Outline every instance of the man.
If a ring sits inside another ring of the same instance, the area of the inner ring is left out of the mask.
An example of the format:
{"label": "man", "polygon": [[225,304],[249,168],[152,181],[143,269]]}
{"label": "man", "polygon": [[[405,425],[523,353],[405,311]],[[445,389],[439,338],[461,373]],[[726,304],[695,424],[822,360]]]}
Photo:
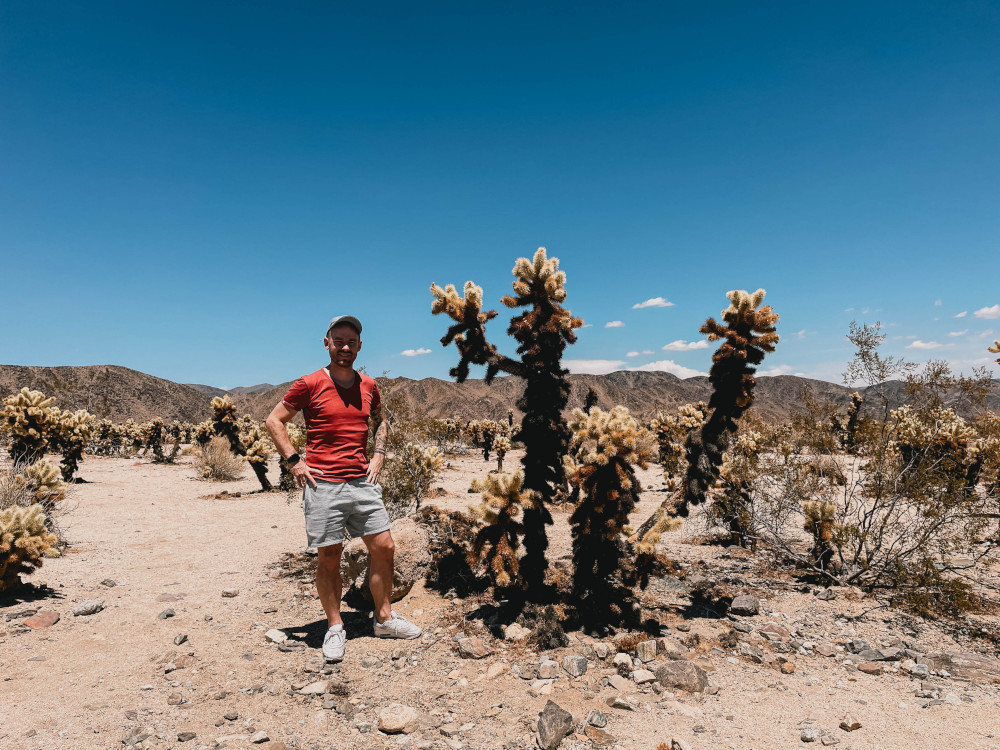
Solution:
{"label": "man", "polygon": [[[326,661],[340,661],[344,658],[346,637],[340,613],[342,580],[339,569],[346,529],[362,539],[370,554],[369,577],[375,612],[374,633],[376,637],[414,639],[421,635],[421,629],[390,610],[390,598],[393,582],[394,544],[380,486],[376,484],[383,465],[388,428],[381,416],[381,397],[375,381],[352,368],[362,345],[360,320],[348,315],[332,318],[323,342],[330,356],[329,366],[297,379],[265,422],[274,443],[302,490],[308,544],[318,549],[317,591],[327,617],[328,627],[322,648]],[[307,431],[306,460],[302,461],[291,444],[285,424],[301,410]],[[374,455],[369,463],[365,453],[369,417],[380,423],[376,433]]]}

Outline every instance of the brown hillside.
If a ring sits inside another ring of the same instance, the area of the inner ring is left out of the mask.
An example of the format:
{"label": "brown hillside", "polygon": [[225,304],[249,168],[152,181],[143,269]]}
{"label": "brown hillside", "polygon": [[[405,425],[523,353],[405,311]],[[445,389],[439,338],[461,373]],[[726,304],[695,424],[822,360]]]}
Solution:
{"label": "brown hillside", "polygon": [[5,396],[26,387],[41,391],[47,395],[56,397],[56,407],[69,410],[84,409],[97,416],[119,422],[131,418],[139,422],[147,421],[157,416],[165,419],[198,422],[210,417],[210,397],[190,387],[126,368],[112,365],[49,367],[29,367],[14,365],[0,365],[0,395]]}
{"label": "brown hillside", "polygon": [[[129,418],[144,422],[155,416],[196,422],[210,417],[210,397],[227,392],[208,386],[181,385],[123,367],[107,365],[80,367],[29,367],[0,364],[0,397],[27,386],[56,397],[58,406],[64,409],[85,408],[93,414],[119,421]],[[604,375],[571,375],[570,409],[582,406],[589,388],[593,387],[603,408],[621,404],[642,420],[651,418],[657,411],[674,409],[680,404],[709,399],[711,387],[706,376],[682,380],[669,373],[622,371]],[[432,378],[417,380],[401,377],[390,380],[390,389],[400,392],[415,410],[436,417],[459,415],[466,419],[505,418],[511,408],[520,419],[521,415],[515,406],[523,385],[518,378],[498,377],[490,387],[481,380],[470,380],[463,384]],[[818,399],[832,401],[846,407],[853,389],[827,382],[792,376],[759,377],[754,410],[766,419],[784,421],[799,407],[801,390],[808,386]],[[288,389],[290,381],[258,393],[236,388],[229,392],[241,411],[263,420]],[[894,406],[907,401],[901,383],[889,383],[886,389]],[[945,402],[967,417],[972,411],[957,391]],[[994,381],[986,406],[1000,412],[1000,381]]]}

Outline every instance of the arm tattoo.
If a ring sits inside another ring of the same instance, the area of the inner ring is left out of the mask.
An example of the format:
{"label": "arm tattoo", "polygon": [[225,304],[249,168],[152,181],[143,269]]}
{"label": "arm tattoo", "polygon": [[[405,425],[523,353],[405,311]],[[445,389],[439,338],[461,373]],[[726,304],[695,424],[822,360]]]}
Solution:
{"label": "arm tattoo", "polygon": [[[374,453],[384,455],[386,451],[388,428],[388,421],[383,418],[376,432],[374,446]],[[377,418],[383,416],[380,409]]]}

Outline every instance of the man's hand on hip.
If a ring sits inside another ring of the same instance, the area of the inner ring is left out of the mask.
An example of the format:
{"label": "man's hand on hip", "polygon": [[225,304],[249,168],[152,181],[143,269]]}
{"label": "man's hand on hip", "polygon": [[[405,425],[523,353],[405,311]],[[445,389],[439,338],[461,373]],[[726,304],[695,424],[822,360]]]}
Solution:
{"label": "man's hand on hip", "polygon": [[317,469],[310,469],[304,461],[299,461],[289,468],[299,487],[305,487],[307,482],[315,488],[316,486],[315,476],[322,476],[323,472]]}
{"label": "man's hand on hip", "polygon": [[373,484],[377,483],[379,477],[381,472],[384,460],[384,455],[377,452],[373,454],[373,455],[369,463],[367,474],[367,482]]}

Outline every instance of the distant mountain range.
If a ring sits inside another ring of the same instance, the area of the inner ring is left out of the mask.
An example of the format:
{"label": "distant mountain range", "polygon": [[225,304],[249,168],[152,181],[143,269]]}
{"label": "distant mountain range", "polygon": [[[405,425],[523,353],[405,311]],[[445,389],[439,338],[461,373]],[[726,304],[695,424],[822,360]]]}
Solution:
{"label": "distant mountain range", "polygon": [[[0,398],[26,386],[56,397],[56,404],[63,409],[85,409],[99,417],[121,422],[128,418],[141,422],[157,417],[198,422],[210,417],[210,398],[228,393],[242,412],[263,420],[285,393],[292,381],[278,385],[262,384],[225,390],[203,385],[183,385],[123,367],[111,365],[48,367],[0,365]],[[594,388],[602,409],[624,404],[637,418],[649,419],[658,411],[669,411],[686,402],[708,401],[712,389],[707,377],[680,379],[666,372],[621,371],[605,375],[571,375],[570,409],[582,406],[589,388]],[[388,380],[388,389],[400,395],[418,412],[433,417],[461,416],[466,419],[505,418],[510,408],[520,417],[515,405],[522,392],[522,381],[512,377],[497,378],[490,387],[481,380],[470,380],[463,384],[432,378],[414,380],[402,377]],[[831,401],[845,409],[855,389],[819,380],[784,375],[758,377],[754,408],[764,419],[785,421],[800,405],[800,393],[808,387],[817,399]],[[994,380],[985,405],[994,411],[1000,411],[1000,381]],[[903,383],[889,383],[887,388],[892,404],[906,403]],[[969,403],[957,391],[946,400],[961,414],[970,415]]]}

